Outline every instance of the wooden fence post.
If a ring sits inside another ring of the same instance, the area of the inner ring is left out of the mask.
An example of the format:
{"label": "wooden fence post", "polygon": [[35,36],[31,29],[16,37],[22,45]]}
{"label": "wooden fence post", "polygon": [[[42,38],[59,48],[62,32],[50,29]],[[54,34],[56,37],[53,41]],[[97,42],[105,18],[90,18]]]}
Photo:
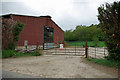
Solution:
{"label": "wooden fence post", "polygon": [[96,57],[96,46],[95,48],[95,59]]}
{"label": "wooden fence post", "polygon": [[86,40],[85,52],[86,57],[84,58],[88,58],[88,51],[87,42]]}
{"label": "wooden fence post", "polygon": [[65,55],[66,53],[66,46],[65,48]]}
{"label": "wooden fence post", "polygon": [[104,48],[104,57],[105,55],[105,46]]}
{"label": "wooden fence post", "polygon": [[75,56],[76,54],[76,42],[75,44]]}

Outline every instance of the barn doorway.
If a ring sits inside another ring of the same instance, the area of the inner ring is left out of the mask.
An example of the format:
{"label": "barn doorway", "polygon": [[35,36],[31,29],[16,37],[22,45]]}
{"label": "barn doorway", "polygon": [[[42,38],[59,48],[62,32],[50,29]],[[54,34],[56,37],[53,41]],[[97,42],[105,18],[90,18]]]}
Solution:
{"label": "barn doorway", "polygon": [[44,40],[43,49],[49,49],[54,47],[54,28],[48,27],[49,26],[44,26]]}

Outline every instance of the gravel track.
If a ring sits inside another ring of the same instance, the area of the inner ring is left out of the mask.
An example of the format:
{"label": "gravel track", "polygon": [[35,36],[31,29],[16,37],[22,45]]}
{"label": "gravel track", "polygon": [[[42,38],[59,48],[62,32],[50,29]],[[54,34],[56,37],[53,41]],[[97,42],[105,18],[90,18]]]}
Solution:
{"label": "gravel track", "polygon": [[41,56],[37,56],[29,57],[13,58],[3,59],[2,62],[3,63],[2,66],[3,70],[14,72],[25,74],[38,77],[43,78],[117,78],[118,76],[118,74],[117,69],[106,67],[99,65],[94,64],[96,63],[91,63],[87,61],[83,58],[79,57],[81,56],[76,56],[60,55],[45,55]]}

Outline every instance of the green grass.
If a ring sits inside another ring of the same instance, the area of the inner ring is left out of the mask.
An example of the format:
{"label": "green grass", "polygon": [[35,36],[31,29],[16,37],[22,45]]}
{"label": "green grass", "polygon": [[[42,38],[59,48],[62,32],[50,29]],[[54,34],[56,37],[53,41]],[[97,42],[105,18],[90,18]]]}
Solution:
{"label": "green grass", "polygon": [[20,52],[16,52],[13,50],[2,50],[2,58],[6,58],[15,57],[20,57],[33,56],[40,56],[41,54],[36,52],[35,50],[34,53],[28,53]]}
{"label": "green grass", "polygon": [[102,59],[92,59],[90,58],[86,60],[91,61],[92,61],[92,62],[106,66],[111,67],[118,67],[118,64],[120,64],[120,62],[112,60]]}
{"label": "green grass", "polygon": [[[71,46],[76,46],[74,45],[78,46],[83,47],[81,46],[85,45],[86,42],[66,42]],[[98,43],[98,47],[106,47],[104,42],[103,41],[99,41]],[[94,47],[94,43],[92,41],[88,41],[87,44],[89,47]]]}
{"label": "green grass", "polygon": [[11,57],[15,55],[15,51],[13,50],[2,50],[2,58],[7,58]]}

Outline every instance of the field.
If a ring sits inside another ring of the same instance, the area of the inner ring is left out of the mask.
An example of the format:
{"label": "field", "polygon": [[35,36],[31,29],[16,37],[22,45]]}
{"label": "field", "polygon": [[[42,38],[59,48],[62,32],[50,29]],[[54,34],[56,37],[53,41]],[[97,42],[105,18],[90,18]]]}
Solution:
{"label": "field", "polygon": [[[81,46],[82,48],[83,44],[84,46],[86,42],[80,41],[82,42],[66,42],[71,46]],[[103,41],[99,41],[98,43],[98,47],[106,47],[104,42]],[[89,47],[95,47],[94,42],[90,41],[88,41],[87,44]]]}

